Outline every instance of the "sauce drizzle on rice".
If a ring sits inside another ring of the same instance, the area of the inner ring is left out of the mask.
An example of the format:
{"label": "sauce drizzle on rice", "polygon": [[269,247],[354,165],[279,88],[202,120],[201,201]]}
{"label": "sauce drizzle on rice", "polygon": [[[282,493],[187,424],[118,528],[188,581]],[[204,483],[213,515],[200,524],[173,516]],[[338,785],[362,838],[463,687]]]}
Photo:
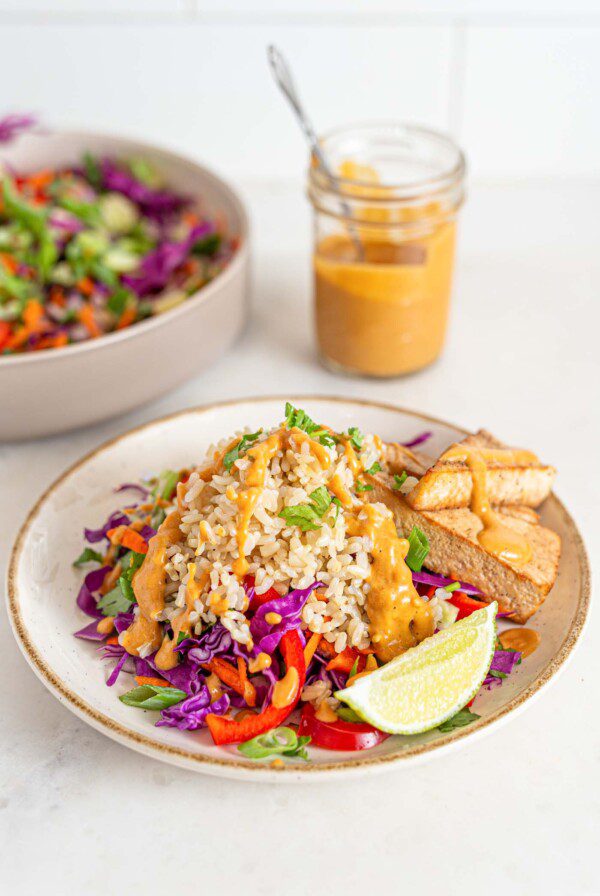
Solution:
{"label": "sauce drizzle on rice", "polygon": [[[173,669],[179,659],[175,649],[179,637],[196,633],[218,616],[234,638],[253,650],[245,613],[248,604],[242,585],[245,575],[272,569],[273,582],[262,577],[262,592],[276,583],[282,592],[322,579],[326,587],[311,594],[303,610],[303,625],[311,632],[323,634],[338,653],[351,644],[363,650],[372,645],[379,659],[385,662],[434,633],[433,610],[414,588],[410,571],[405,562],[409,543],[397,535],[391,512],[383,504],[369,504],[369,491],[356,491],[357,478],[376,461],[385,465],[382,442],[365,436],[365,446],[356,451],[347,435],[332,434],[331,444],[322,444],[302,429],[283,426],[261,436],[225,471],[224,455],[240,443],[239,439],[229,440],[212,455],[212,463],[195,471],[186,485],[178,485],[178,509],[169,514],[149,544],[148,555],[132,581],[140,611],[120,641],[129,653],[156,651],[154,663],[161,670]],[[319,517],[313,509],[313,531],[280,522],[280,507],[310,507],[311,490],[324,488],[330,500]],[[176,614],[165,601],[165,590],[180,579]],[[294,698],[292,681],[280,682],[277,700],[283,700],[283,689]],[[163,634],[161,623],[168,619],[173,635]],[[309,571],[302,566],[308,551],[313,563]],[[172,569],[181,556],[181,573]],[[229,517],[223,518],[223,508],[228,508]],[[339,577],[345,566],[346,579]],[[262,538],[269,527],[271,536]]]}

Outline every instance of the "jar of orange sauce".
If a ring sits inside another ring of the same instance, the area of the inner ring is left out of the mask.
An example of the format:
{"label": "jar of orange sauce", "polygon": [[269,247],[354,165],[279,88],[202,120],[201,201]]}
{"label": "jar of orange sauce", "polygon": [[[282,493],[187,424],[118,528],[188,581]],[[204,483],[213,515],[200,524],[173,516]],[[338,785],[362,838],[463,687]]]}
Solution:
{"label": "jar of orange sauce", "polygon": [[314,209],[314,287],[316,328],[319,352],[326,365],[338,371],[382,378],[409,374],[430,364],[439,356],[445,339],[454,264],[457,213],[464,199],[465,158],[451,138],[431,130],[402,124],[359,125],[329,133],[320,142],[335,181],[329,179],[314,158],[309,171],[308,194]]}

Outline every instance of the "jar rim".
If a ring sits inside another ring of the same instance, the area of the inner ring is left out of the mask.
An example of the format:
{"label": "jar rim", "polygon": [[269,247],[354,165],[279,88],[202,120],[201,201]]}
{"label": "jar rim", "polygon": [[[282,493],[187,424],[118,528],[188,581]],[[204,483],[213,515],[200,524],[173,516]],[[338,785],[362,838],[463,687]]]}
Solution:
{"label": "jar rim", "polygon": [[[327,142],[346,134],[382,130],[396,131],[400,134],[425,139],[444,147],[455,154],[455,160],[453,164],[437,173],[429,176],[399,183],[382,182],[375,185],[371,182],[363,180],[346,178],[335,174],[336,185],[340,193],[352,193],[353,189],[360,188],[363,200],[368,198],[363,191],[370,186],[380,191],[382,187],[391,191],[396,191],[395,198],[405,198],[417,192],[436,193],[463,179],[466,172],[466,159],[462,150],[451,136],[436,129],[397,120],[378,120],[351,123],[333,128],[320,135],[319,140],[326,151]],[[309,178],[317,181],[320,187],[326,190],[331,189],[331,184],[319,166],[309,167]],[[393,201],[394,197],[388,196],[383,202]],[[372,201],[381,201],[381,197],[373,196]]]}

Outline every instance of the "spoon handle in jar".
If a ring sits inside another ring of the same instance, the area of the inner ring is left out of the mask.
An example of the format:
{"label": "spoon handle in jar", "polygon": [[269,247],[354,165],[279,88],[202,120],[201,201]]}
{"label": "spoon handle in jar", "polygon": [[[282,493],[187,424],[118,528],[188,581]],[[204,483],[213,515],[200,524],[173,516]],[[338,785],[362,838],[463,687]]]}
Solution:
{"label": "spoon handle in jar", "polygon": [[267,52],[269,63],[274,79],[292,108],[303,132],[307,139],[313,154],[317,159],[321,168],[335,191],[339,196],[340,206],[359,259],[364,259],[364,248],[352,220],[352,211],[348,203],[341,194],[338,179],[331,169],[326,158],[313,127],[301,103],[289,66],[280,50],[275,45],[269,45]]}

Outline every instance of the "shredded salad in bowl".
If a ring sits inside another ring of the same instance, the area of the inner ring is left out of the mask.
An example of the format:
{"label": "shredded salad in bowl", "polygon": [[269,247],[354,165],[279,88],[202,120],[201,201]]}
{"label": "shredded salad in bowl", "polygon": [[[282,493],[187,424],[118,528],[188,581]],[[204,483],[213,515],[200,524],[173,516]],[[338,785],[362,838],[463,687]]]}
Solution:
{"label": "shredded salad in bowl", "polygon": [[99,158],[87,153],[78,165],[26,173],[5,169],[0,172],[0,354],[6,355],[61,347],[108,334],[174,308],[207,284],[227,265],[237,246],[237,238],[227,233],[225,222],[203,213],[200,197],[187,197],[168,188],[158,170],[145,158]]}
{"label": "shredded salad in bowl", "polygon": [[[472,586],[427,571],[428,542],[417,527],[405,539],[398,534],[391,509],[381,499],[381,488],[404,495],[412,477],[390,472],[386,446],[377,435],[364,434],[355,426],[337,433],[288,403],[280,426],[237,433],[211,447],[200,467],[163,471],[147,481],[121,484],[116,490],[122,503],[100,527],[85,530],[86,546],[74,564],[87,569],[76,603],[91,620],[75,636],[97,644],[100,656],[109,662],[106,685],[118,687],[123,704],[152,714],[156,725],[194,732],[206,729],[216,745],[232,745],[249,759],[276,763],[310,760],[306,746],[347,752],[374,748],[391,734],[410,734],[435,728],[448,732],[479,718],[470,707],[480,689],[499,686],[521,660],[521,653],[503,648],[496,636],[497,606]],[[427,441],[424,433],[406,445]]]}

